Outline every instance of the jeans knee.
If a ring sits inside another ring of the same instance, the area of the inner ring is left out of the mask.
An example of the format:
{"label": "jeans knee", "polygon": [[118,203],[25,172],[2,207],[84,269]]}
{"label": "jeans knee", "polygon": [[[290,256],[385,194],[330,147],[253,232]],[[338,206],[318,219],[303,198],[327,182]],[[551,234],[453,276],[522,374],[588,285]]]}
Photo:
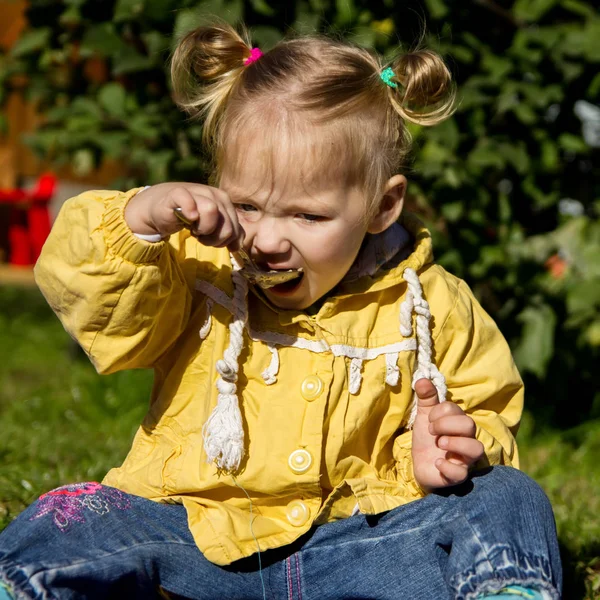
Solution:
{"label": "jeans knee", "polygon": [[504,466],[495,466],[483,471],[474,473],[472,479],[475,488],[486,497],[486,504],[497,505],[498,509],[509,510],[518,514],[529,513],[533,511],[544,519],[554,520],[551,504],[546,494],[539,484],[526,474],[512,467]]}

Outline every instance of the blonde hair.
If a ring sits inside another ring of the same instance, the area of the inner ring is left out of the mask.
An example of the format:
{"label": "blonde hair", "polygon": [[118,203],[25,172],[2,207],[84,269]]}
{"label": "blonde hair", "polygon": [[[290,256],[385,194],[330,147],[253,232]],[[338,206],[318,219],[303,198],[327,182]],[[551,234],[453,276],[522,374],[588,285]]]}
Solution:
{"label": "blonde hair", "polygon": [[[388,65],[383,65],[379,56],[349,43],[320,36],[301,37],[282,41],[256,61],[245,64],[252,52],[249,34],[243,27],[239,32],[226,23],[217,23],[188,33],[179,43],[172,58],[171,71],[175,101],[189,114],[204,120],[203,139],[214,160],[214,176],[217,180],[223,168],[228,143],[244,124],[260,123],[266,135],[281,134],[281,121],[298,133],[318,132],[317,158],[340,173],[347,180],[362,186],[369,201],[368,212],[372,214],[386,182],[392,175],[401,171],[412,142],[405,122],[427,126],[437,124],[453,113],[455,94],[450,73],[440,56],[430,50],[421,50],[400,55]],[[394,88],[381,80],[381,72],[387,66],[392,69]],[[302,143],[302,135],[294,137],[295,143]]]}

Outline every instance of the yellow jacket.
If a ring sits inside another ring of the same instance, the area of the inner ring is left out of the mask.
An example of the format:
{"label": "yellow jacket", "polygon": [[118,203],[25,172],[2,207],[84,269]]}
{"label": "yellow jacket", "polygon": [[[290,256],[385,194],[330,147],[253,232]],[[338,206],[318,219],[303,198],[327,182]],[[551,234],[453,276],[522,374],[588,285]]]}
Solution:
{"label": "yellow jacket", "polygon": [[183,503],[187,510],[190,529],[201,551],[212,562],[224,565],[258,551],[289,544],[315,524],[347,517],[354,511],[377,513],[398,507],[424,495],[413,478],[408,423],[413,403],[412,379],[419,367],[414,322],[407,293],[406,268],[416,271],[432,316],[430,323],[434,364],[446,378],[447,396],[473,417],[489,463],[518,465],[514,436],[522,410],[523,387],[505,340],[465,283],[432,263],[431,235],[414,219],[403,218],[403,226],[412,234],[411,248],[374,272],[345,279],[315,313],[278,309],[253,290],[247,296],[248,322],[244,330],[237,389],[241,409],[245,454],[235,479],[208,462],[203,443],[203,426],[217,403],[216,366],[228,344],[233,307],[232,265],[228,250],[204,247],[185,230],[157,244],[136,239],[124,221],[124,208],[132,192],[90,191],[68,201],[61,210],[35,269],[37,283],[70,334],[81,344],[100,374],[131,368],[154,368],[155,379],[150,408],[121,467],[110,470],[103,483],[157,501]]}

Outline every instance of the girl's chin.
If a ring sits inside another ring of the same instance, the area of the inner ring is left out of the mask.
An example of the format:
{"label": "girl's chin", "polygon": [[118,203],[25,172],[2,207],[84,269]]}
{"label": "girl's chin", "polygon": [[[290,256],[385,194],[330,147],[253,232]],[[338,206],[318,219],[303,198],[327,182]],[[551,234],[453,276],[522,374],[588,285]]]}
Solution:
{"label": "girl's chin", "polygon": [[262,291],[274,305],[284,309],[299,310],[303,310],[313,304],[315,300],[310,298],[307,289],[307,282],[304,281],[305,275],[298,281],[296,280],[267,289]]}

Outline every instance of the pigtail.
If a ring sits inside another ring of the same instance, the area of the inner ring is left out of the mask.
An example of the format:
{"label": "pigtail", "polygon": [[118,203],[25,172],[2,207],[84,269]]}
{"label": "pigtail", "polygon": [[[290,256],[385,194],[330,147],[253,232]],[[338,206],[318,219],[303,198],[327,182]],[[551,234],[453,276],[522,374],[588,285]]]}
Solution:
{"label": "pigtail", "polygon": [[394,80],[399,83],[395,87],[388,85],[390,99],[395,110],[404,120],[426,126],[435,125],[450,116],[455,111],[455,91],[450,72],[441,57],[434,52],[427,50],[422,50],[405,54],[399,57],[390,67],[394,74]]}
{"label": "pigtail", "polygon": [[193,117],[204,119],[203,138],[205,143],[210,144],[214,140],[218,122],[224,111],[231,92],[245,67],[244,63],[251,55],[251,46],[248,33],[244,28],[240,33],[227,23],[221,22],[213,25],[200,27],[184,36],[178,44],[171,61],[171,74],[175,103]]}

